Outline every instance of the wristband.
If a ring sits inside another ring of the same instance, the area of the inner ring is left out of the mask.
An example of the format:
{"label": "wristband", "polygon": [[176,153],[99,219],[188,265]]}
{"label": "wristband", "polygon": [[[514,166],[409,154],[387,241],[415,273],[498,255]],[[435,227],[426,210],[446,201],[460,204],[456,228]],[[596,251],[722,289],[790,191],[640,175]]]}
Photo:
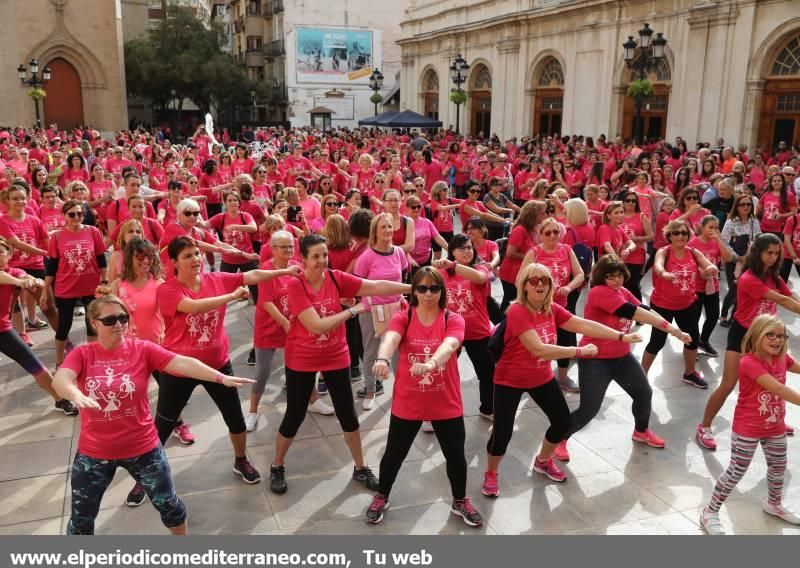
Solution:
{"label": "wristband", "polygon": [[666,332],[668,330],[669,324],[666,320],[664,320],[657,326],[661,329]]}
{"label": "wristband", "polygon": [[222,373],[217,373],[215,380],[216,383],[223,384],[224,376]]}
{"label": "wristband", "polygon": [[388,359],[384,358],[376,358],[375,360],[376,364],[378,362],[384,362],[388,367],[390,363]]}
{"label": "wristband", "polygon": [[351,315],[353,318],[358,316],[358,314],[354,308],[352,307],[348,307],[347,310]]}
{"label": "wristband", "polygon": [[622,342],[625,334],[624,332],[619,332],[618,337],[618,341]]}
{"label": "wristband", "polygon": [[577,358],[581,358],[582,356],[582,348],[580,347],[576,347],[575,350],[575,357]]}

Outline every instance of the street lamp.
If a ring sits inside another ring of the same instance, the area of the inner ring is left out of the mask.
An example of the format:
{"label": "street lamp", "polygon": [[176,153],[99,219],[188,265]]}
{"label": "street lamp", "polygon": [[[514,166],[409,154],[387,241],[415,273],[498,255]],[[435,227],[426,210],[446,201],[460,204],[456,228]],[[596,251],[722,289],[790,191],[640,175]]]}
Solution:
{"label": "street lamp", "polygon": [[[52,77],[50,68],[46,66],[43,70],[41,78],[39,76],[39,63],[37,59],[32,58],[29,63],[31,77],[27,78],[27,71],[24,65],[20,64],[17,70],[18,77],[22,85],[34,89],[42,89]],[[39,106],[39,99],[42,97],[32,96],[34,104],[36,117],[36,126],[40,128],[41,124]]]}
{"label": "street lamp", "polygon": [[[637,74],[639,81],[644,81],[648,70],[655,67],[664,56],[667,42],[662,33],[657,33],[653,39],[654,32],[646,22],[643,28],[638,31],[639,37],[638,43],[631,35],[622,45],[623,49],[623,55],[626,65]],[[636,112],[633,136],[635,142],[641,142],[643,133],[642,126],[641,110],[644,97],[641,93],[637,93],[634,97],[636,105]]]}
{"label": "street lamp", "polygon": [[460,106],[463,102],[464,90],[460,87],[466,82],[467,72],[470,66],[463,57],[459,53],[453,61],[449,68],[452,81],[456,86],[450,92],[458,95],[454,101],[456,105],[456,134],[459,134],[460,120]]}
{"label": "street lamp", "polygon": [[251,122],[256,123],[257,121],[257,93],[255,89],[250,89],[249,93],[252,101]]}
{"label": "street lamp", "polygon": [[374,105],[374,111],[376,116],[378,113],[378,104],[376,95],[378,95],[378,91],[382,89],[384,77],[378,68],[374,68],[372,73],[369,78],[369,88],[374,91],[373,99]]}

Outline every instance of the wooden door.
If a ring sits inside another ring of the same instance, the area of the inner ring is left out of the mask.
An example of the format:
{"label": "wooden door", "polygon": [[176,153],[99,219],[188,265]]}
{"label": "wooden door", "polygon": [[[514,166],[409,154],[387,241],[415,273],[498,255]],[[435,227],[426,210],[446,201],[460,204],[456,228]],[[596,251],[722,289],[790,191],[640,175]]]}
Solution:
{"label": "wooden door", "polygon": [[[665,138],[669,101],[669,87],[665,85],[654,85],[654,95],[643,101],[641,116],[643,135],[649,138]],[[622,134],[626,138],[632,138],[636,117],[636,107],[634,99],[624,95]]]}
{"label": "wooden door", "polygon": [[[57,58],[47,63],[51,71],[51,79],[45,87],[47,95],[43,101],[44,111],[44,127],[56,122],[61,129],[70,129],[80,124],[84,124],[82,100],[81,80],[75,68],[68,62],[61,58]],[[45,68],[43,63],[40,69]]]}
{"label": "wooden door", "polygon": [[766,149],[775,147],[781,140],[790,145],[800,143],[800,80],[796,79],[767,80],[762,98],[762,105],[759,126],[758,142]]}
{"label": "wooden door", "polygon": [[491,112],[492,100],[490,92],[473,92],[472,97],[472,103],[471,134],[476,135],[481,132],[488,138],[491,134]]}

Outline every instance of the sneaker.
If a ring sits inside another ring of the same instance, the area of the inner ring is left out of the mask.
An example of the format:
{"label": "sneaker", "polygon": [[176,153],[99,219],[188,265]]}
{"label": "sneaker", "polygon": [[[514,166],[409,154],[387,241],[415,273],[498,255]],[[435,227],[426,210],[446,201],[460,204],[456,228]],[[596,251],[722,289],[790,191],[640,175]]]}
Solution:
{"label": "sneaker", "polygon": [[351,381],[355,382],[361,380],[362,376],[361,366],[356,366],[358,367],[351,367],[350,371],[350,375]]}
{"label": "sneaker", "polygon": [[335,411],[333,407],[327,404],[321,399],[317,399],[314,403],[308,406],[308,411],[314,413],[325,415],[332,415]]}
{"label": "sneaker", "polygon": [[570,456],[567,445],[567,439],[560,441],[556,447],[553,454],[555,459],[564,462],[570,462]]}
{"label": "sneaker", "polygon": [[22,340],[24,342],[30,347],[34,347],[34,343],[32,340],[26,332],[23,332],[19,333],[19,336]]}
{"label": "sneaker", "polygon": [[713,346],[711,346],[709,342],[699,342],[699,350],[708,356],[713,357],[718,357],[719,353]]}
{"label": "sneaker", "polygon": [[[384,388],[381,382],[376,382],[375,394],[380,395],[384,394]],[[357,391],[356,395],[360,398],[365,398],[367,394],[367,390],[366,386]]]}
{"label": "sneaker", "polygon": [[496,471],[491,471],[487,470],[484,475],[484,480],[482,490],[483,495],[490,497],[499,497],[498,475]]}
{"label": "sneaker", "polygon": [[795,430],[793,426],[786,424],[785,423],[786,435],[791,437],[795,435]]}
{"label": "sneaker", "polygon": [[25,324],[25,331],[34,331],[48,328],[49,324],[37,318],[31,321],[26,319]]}
{"label": "sneaker", "polygon": [[433,433],[434,429],[431,422],[429,421],[423,421],[422,426],[422,431],[425,433]]}
{"label": "sneaker", "polygon": [[352,479],[364,484],[370,491],[377,491],[379,487],[379,481],[370,468],[366,466],[359,468],[354,467]]}
{"label": "sneaker", "polygon": [[236,458],[233,468],[233,472],[241,476],[244,482],[250,484],[255,484],[260,482],[261,478],[259,473],[249,462],[246,457],[242,458]]}
{"label": "sneaker", "polygon": [[56,410],[63,412],[66,416],[73,416],[79,414],[78,408],[73,405],[68,399],[62,399],[55,402],[54,406]]}
{"label": "sneaker", "polygon": [[730,320],[726,318],[720,318],[719,323],[720,326],[724,328],[729,328],[731,325],[731,320]]}
{"label": "sneaker", "polygon": [[719,517],[719,513],[713,512],[706,508],[700,513],[700,524],[707,534],[712,535],[725,535],[725,532]]}
{"label": "sneaker", "polygon": [[573,393],[579,393],[580,389],[577,383],[568,376],[562,379],[558,379],[558,383],[562,390]]}
{"label": "sneaker", "polygon": [[465,524],[471,527],[480,527],[483,523],[483,518],[471,503],[469,497],[465,497],[464,499],[454,500],[451,510],[452,515],[461,516]]}
{"label": "sneaker", "polygon": [[76,306],[74,310],[74,316],[84,316],[85,314],[85,310],[83,306]]}
{"label": "sneaker", "polygon": [[144,502],[146,498],[146,494],[141,484],[137,482],[127,496],[125,503],[130,507],[138,507]]}
{"label": "sneaker", "polygon": [[373,498],[372,502],[367,511],[365,517],[366,522],[372,524],[377,524],[381,522],[383,518],[384,512],[388,510],[389,506],[389,499],[378,492]]}
{"label": "sneaker", "polygon": [[374,396],[373,398],[364,398],[362,402],[362,408],[365,410],[371,410],[374,406],[375,400]]}
{"label": "sneaker", "polygon": [[537,456],[534,461],[532,470],[546,476],[552,480],[558,482],[564,482],[567,478],[566,474],[555,464],[552,458],[545,461],[540,461]]}
{"label": "sneaker", "polygon": [[277,466],[271,464],[270,469],[270,489],[272,493],[279,494],[283,494],[287,492],[288,487],[285,478],[285,466],[281,465]]}
{"label": "sneaker", "polygon": [[322,379],[320,379],[317,384],[317,391],[320,396],[323,396],[328,395],[328,388],[326,382]]}
{"label": "sneaker", "polygon": [[249,366],[255,366],[256,364],[256,356],[254,348],[250,350],[246,364]]}
{"label": "sneaker", "polygon": [[770,504],[766,499],[763,504],[763,511],[769,515],[778,517],[791,524],[800,525],[800,515],[796,512],[787,508],[780,504],[776,505]]}
{"label": "sneaker", "polygon": [[259,417],[258,413],[249,413],[245,416],[246,432],[253,432],[256,428]]}
{"label": "sneaker", "polygon": [[649,446],[656,448],[665,448],[665,441],[655,434],[651,429],[648,429],[643,432],[633,430],[632,439],[635,442],[645,443]]}
{"label": "sneaker", "polygon": [[692,371],[694,372],[683,374],[682,381],[695,387],[701,389],[708,389],[708,384],[697,371]]}
{"label": "sneaker", "polygon": [[703,448],[714,451],[718,447],[713,436],[711,428],[702,426],[702,424],[698,424],[695,437],[696,442]]}
{"label": "sneaker", "polygon": [[493,422],[493,413],[487,413],[480,411],[479,410],[479,415],[490,422]]}
{"label": "sneaker", "polygon": [[181,443],[185,445],[189,445],[193,444],[196,440],[187,423],[181,422],[180,424],[176,425],[172,432],[172,436],[178,439]]}

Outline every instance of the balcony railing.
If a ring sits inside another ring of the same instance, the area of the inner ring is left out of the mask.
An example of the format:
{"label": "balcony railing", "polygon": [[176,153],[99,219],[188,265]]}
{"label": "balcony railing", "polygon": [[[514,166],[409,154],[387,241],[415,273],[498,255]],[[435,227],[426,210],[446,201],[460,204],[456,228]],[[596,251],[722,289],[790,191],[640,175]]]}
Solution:
{"label": "balcony railing", "polygon": [[264,5],[262,11],[265,18],[271,17],[284,11],[284,5],[283,0],[267,0]]}
{"label": "balcony railing", "polygon": [[288,103],[288,91],[285,83],[279,82],[271,87],[271,95],[269,98],[269,102],[280,105],[284,105]]}
{"label": "balcony railing", "polygon": [[265,45],[264,51],[265,57],[270,58],[274,58],[285,54],[285,44],[283,39],[270,42]]}

